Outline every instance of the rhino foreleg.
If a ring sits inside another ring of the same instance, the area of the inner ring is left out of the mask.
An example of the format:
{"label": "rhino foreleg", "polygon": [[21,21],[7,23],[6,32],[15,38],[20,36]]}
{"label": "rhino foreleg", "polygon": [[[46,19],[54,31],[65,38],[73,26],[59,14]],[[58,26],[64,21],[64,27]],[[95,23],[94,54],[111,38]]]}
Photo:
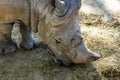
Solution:
{"label": "rhino foreleg", "polygon": [[0,54],[8,53],[12,53],[16,51],[17,46],[15,42],[11,39],[11,34],[13,26],[13,24],[9,23],[0,23]]}
{"label": "rhino foreleg", "polygon": [[18,23],[20,27],[20,31],[22,36],[22,41],[20,45],[21,48],[28,49],[33,49],[34,47],[38,47],[40,43],[38,39],[34,38],[34,35],[32,33],[31,28],[26,25],[23,21],[19,20],[16,22]]}

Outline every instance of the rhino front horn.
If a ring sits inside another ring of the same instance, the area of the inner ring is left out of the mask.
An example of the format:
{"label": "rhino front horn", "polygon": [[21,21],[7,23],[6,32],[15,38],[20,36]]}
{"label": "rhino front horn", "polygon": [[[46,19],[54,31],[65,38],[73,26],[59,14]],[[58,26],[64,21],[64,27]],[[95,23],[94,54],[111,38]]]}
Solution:
{"label": "rhino front horn", "polygon": [[93,61],[100,59],[101,57],[99,54],[95,53],[92,52],[93,55],[90,57],[94,60]]}
{"label": "rhino front horn", "polygon": [[88,54],[83,56],[84,55],[78,54],[80,53],[77,54],[75,59],[74,62],[75,63],[85,63],[95,61],[101,58],[102,57],[98,54],[93,52],[88,52]]}

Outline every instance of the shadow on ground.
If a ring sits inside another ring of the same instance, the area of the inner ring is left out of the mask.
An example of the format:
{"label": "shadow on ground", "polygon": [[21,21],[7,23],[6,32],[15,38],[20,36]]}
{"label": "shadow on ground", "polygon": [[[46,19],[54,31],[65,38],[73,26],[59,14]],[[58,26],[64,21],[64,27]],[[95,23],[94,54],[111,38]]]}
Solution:
{"label": "shadow on ground", "polygon": [[67,66],[57,65],[52,61],[52,57],[50,56],[48,51],[46,49],[48,48],[42,48],[42,47],[35,50],[27,51],[22,51],[20,50],[13,54],[9,54],[0,56],[0,79],[5,80],[101,80],[100,76],[99,75],[93,65],[89,63],[90,64],[84,64],[69,66],[69,67]]}

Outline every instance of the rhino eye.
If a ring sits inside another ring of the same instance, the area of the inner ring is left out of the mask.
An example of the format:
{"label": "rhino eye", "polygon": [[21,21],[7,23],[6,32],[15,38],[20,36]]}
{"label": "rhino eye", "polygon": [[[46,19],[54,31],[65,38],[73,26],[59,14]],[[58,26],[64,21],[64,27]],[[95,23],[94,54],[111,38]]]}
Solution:
{"label": "rhino eye", "polygon": [[61,44],[62,39],[60,38],[55,38],[55,42],[57,45]]}

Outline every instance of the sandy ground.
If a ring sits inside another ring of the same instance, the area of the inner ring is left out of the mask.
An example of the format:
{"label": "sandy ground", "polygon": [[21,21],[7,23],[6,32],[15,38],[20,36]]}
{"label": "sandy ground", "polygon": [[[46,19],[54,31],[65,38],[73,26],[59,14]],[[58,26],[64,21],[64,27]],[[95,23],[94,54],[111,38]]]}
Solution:
{"label": "sandy ground", "polygon": [[[49,50],[46,46],[42,45],[38,48],[30,51],[18,50],[16,53],[3,55],[0,56],[0,80],[119,80],[120,78],[120,22],[119,7],[120,0],[83,0],[83,7],[81,8],[80,15],[78,18],[81,24],[81,27],[84,38],[84,40],[89,48],[103,56],[102,57],[101,59],[92,63],[82,64],[70,66],[69,67],[57,65],[52,61],[52,57],[48,54],[52,52],[50,52]],[[14,34],[13,38],[19,43],[20,42],[20,38],[16,28],[15,28],[13,32]],[[107,5],[111,3],[117,3],[115,4],[117,5],[111,4],[118,7],[113,9],[110,5]],[[110,13],[109,14],[105,12],[104,12],[103,8],[105,6],[106,10]],[[107,18],[105,17],[107,14]],[[105,5],[103,6],[100,5]]]}

